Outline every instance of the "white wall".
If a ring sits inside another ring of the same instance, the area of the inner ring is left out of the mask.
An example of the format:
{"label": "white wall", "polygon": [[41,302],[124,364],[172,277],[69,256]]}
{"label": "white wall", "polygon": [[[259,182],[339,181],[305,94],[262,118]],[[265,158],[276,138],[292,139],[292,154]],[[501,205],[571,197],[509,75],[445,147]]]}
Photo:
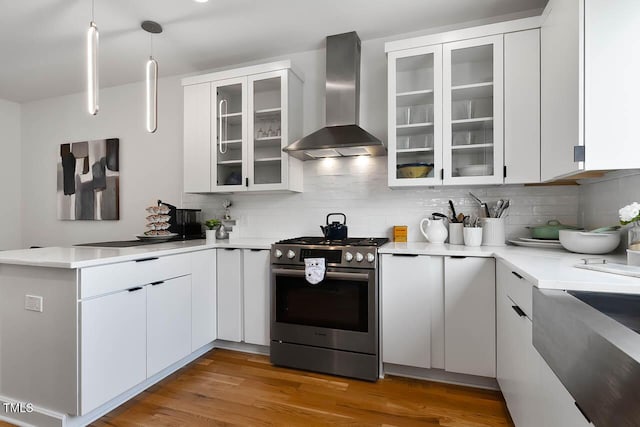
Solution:
{"label": "white wall", "polygon": [[[83,93],[22,104],[22,183],[24,208],[22,226],[24,246],[36,245],[45,246],[112,240],[135,239],[134,235],[144,231],[146,213],[143,208],[160,199],[180,205],[182,190],[182,123],[183,107],[182,90],[179,78],[172,77],[159,80],[159,102],[158,129],[155,134],[146,133],[145,127],[144,86],[139,83],[100,90],[100,113],[94,117],[89,115],[85,109],[86,101]],[[64,143],[112,137],[120,138],[120,221],[58,221],[56,209],[56,169],[60,144]]]}
{"label": "white wall", "polygon": [[[127,239],[144,230],[145,207],[158,198],[188,207],[203,207],[205,218],[219,215],[221,202],[227,196],[235,202],[231,213],[241,218],[242,236],[284,238],[302,234],[319,235],[318,225],[324,222],[324,214],[333,211],[343,211],[349,215],[350,235],[383,235],[393,224],[405,224],[411,226],[410,239],[421,239],[416,227],[420,218],[434,211],[445,211],[448,198],[471,209],[467,188],[408,190],[390,190],[386,183],[386,158],[371,159],[368,163],[356,164],[354,159],[337,160],[332,168],[321,162],[305,162],[305,192],[300,194],[243,195],[223,196],[182,194],[182,90],[178,76],[160,80],[160,108],[158,133],[151,135],[144,132],[143,87],[141,83],[100,90],[100,114],[94,118],[86,114],[84,94],[78,94],[24,104],[22,125],[23,139],[22,151],[24,204],[22,228],[24,245],[67,245],[73,243],[107,240]],[[56,167],[59,145],[63,143],[116,136],[121,139],[121,221],[58,221],[56,213]],[[510,197],[514,203],[509,221],[511,235],[527,234],[524,225],[540,223],[555,217],[566,223],[577,223],[579,197],[577,187],[532,187],[510,186],[474,188],[479,196],[495,200],[500,197]],[[375,135],[386,141],[386,57],[383,49],[385,40],[380,39],[362,42],[360,125]],[[309,133],[324,125],[325,50],[314,50],[261,61],[262,63],[289,57],[305,74],[304,97],[304,132]]]}
{"label": "white wall", "polygon": [[20,105],[0,99],[0,199],[4,205],[0,212],[0,250],[21,248],[20,226],[21,222],[21,202],[20,179],[21,170],[20,151]]}
{"label": "white wall", "polygon": [[[463,188],[459,187],[413,190],[390,190],[387,185],[387,157],[370,159],[335,159],[331,161],[308,161],[304,163],[304,194],[241,194],[221,196],[184,194],[184,207],[203,208],[203,219],[222,216],[222,199],[233,200],[232,215],[240,219],[241,236],[279,239],[303,235],[320,235],[319,225],[324,223],[326,214],[330,212],[346,212],[350,236],[387,236],[392,225],[409,225],[409,240],[424,240],[417,227],[421,218],[435,211],[447,213],[447,199],[452,198],[456,204],[465,206],[465,213],[474,211],[475,207],[468,196],[469,191],[493,201],[502,198],[510,198],[513,204],[508,221],[508,231],[511,236],[529,235],[525,225],[541,224],[550,219],[558,219],[565,223],[576,224],[579,200],[578,187],[540,187],[502,186]],[[361,76],[360,125],[386,142],[387,130],[386,95],[386,59],[383,39],[362,42]],[[305,73],[304,100],[304,134],[309,133],[324,125],[325,50],[319,50],[287,56]]]}
{"label": "white wall", "polygon": [[[580,205],[579,218],[582,223],[588,229],[619,224],[618,209],[633,202],[640,202],[640,171],[622,171],[620,172],[610,172],[601,179],[586,181],[580,186]],[[624,249],[626,245],[626,233],[623,232],[623,240],[620,249]]]}

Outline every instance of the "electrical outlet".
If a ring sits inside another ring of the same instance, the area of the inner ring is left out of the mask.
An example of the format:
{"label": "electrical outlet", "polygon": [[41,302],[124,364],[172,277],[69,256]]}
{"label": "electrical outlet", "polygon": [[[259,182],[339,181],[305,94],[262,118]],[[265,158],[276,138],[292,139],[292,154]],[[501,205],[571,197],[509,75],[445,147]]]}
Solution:
{"label": "electrical outlet", "polygon": [[30,311],[43,312],[43,297],[39,296],[30,295],[26,295],[25,298],[25,309]]}

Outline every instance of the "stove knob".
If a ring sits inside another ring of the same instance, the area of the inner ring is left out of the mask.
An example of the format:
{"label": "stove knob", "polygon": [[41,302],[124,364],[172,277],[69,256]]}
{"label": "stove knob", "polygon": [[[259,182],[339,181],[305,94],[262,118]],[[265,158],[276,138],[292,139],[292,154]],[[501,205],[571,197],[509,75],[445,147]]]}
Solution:
{"label": "stove knob", "polygon": [[373,263],[375,259],[375,257],[373,253],[367,253],[366,257],[368,262],[371,263]]}
{"label": "stove knob", "polygon": [[281,258],[283,254],[281,250],[280,249],[276,249],[274,252],[274,256],[277,258]]}
{"label": "stove knob", "polygon": [[345,259],[347,262],[351,262],[352,261],[354,257],[352,253],[350,252],[346,252],[345,255]]}
{"label": "stove knob", "polygon": [[295,252],[293,250],[289,250],[287,253],[287,258],[289,259],[293,259],[295,256]]}
{"label": "stove knob", "polygon": [[364,258],[363,254],[362,254],[359,252],[357,252],[355,257],[357,262],[362,262]]}

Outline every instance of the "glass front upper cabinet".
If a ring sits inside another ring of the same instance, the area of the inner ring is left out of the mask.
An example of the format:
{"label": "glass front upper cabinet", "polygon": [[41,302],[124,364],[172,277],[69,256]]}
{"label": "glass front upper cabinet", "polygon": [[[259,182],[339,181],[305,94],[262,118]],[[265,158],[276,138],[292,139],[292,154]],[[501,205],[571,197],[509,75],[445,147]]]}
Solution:
{"label": "glass front upper cabinet", "polygon": [[214,174],[212,174],[212,188],[220,190],[226,189],[230,191],[245,186],[244,178],[246,175],[244,170],[245,144],[245,137],[246,127],[244,122],[246,79],[239,78],[216,82],[212,88],[214,96],[215,126],[212,130],[215,136],[215,148],[213,152]]}
{"label": "glass front upper cabinet", "polygon": [[286,145],[283,141],[287,142],[287,126],[286,119],[283,115],[283,106],[286,102],[286,80],[287,76],[285,71],[278,71],[249,77],[249,109],[251,113],[249,128],[249,180],[251,186],[264,189],[278,189],[282,184],[284,179],[283,172],[283,164],[286,160],[286,156],[281,149]]}
{"label": "glass front upper cabinet", "polygon": [[440,172],[442,167],[441,112],[442,95],[441,86],[442,58],[442,47],[438,45],[389,53],[388,87],[389,117],[388,125],[389,129],[388,139],[389,149],[389,186],[429,185],[439,184],[441,179]]}
{"label": "glass front upper cabinet", "polygon": [[480,184],[503,183],[503,56],[502,35],[462,41],[443,45],[443,144],[444,184]]}

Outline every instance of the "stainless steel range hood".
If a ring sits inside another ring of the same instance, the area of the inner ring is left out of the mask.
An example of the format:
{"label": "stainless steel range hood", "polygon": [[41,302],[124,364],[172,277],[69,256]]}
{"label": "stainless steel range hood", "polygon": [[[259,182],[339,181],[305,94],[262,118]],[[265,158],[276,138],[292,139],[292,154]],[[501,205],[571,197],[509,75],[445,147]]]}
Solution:
{"label": "stainless steel range hood", "polygon": [[377,156],[386,155],[386,149],[380,140],[363,129],[359,125],[360,67],[360,57],[361,51],[360,40],[355,31],[342,34],[330,36],[326,38],[326,126],[314,132],[287,146],[283,150],[292,156],[304,160],[310,160],[327,157],[356,156],[360,155]]}

